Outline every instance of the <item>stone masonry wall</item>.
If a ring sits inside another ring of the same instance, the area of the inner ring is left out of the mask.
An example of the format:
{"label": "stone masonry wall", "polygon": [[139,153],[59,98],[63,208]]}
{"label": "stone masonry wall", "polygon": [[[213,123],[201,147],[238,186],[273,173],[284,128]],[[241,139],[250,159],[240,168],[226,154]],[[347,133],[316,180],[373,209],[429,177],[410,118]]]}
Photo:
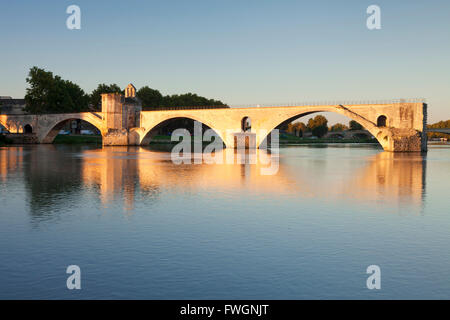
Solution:
{"label": "stone masonry wall", "polygon": [[106,146],[112,146],[116,145],[116,146],[120,145],[124,146],[129,144],[128,141],[128,134],[127,130],[123,129],[109,129],[107,133],[103,136],[103,145]]}

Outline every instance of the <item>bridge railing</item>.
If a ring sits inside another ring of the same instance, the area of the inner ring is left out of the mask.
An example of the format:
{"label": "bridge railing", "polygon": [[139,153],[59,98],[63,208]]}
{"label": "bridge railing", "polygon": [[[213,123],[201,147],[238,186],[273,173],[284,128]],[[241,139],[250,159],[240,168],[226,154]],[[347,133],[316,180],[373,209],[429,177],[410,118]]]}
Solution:
{"label": "bridge railing", "polygon": [[183,106],[163,107],[152,107],[143,109],[142,111],[156,111],[175,110],[187,110],[206,109],[221,109],[228,108],[230,107],[226,105],[224,106]]}
{"label": "bridge railing", "polygon": [[406,99],[400,98],[396,99],[378,100],[335,100],[313,101],[290,102],[282,103],[256,104],[241,104],[243,105],[235,104],[229,105],[234,108],[239,108],[262,107],[270,107],[297,106],[310,106],[333,105],[365,105],[388,104],[413,103],[426,103],[426,98],[408,98]]}
{"label": "bridge railing", "polygon": [[450,135],[450,128],[427,128],[427,132],[434,133],[432,132],[439,133],[449,133]]}
{"label": "bridge railing", "polygon": [[[249,104],[236,104],[216,106],[183,106],[161,107],[146,108],[142,111],[153,111],[176,110],[185,110],[208,109],[238,108],[271,107],[301,106],[310,106],[333,105],[365,105],[388,104],[413,103],[426,103],[426,98],[406,98],[408,99],[398,98],[399,99],[377,100],[336,100],[314,101],[290,102],[283,103]],[[49,114],[85,113],[91,113],[95,115],[102,111],[86,110],[87,111],[73,112],[59,112],[43,113],[40,115]],[[14,114],[10,113],[2,113],[2,108],[0,108],[0,114],[12,116],[15,115],[19,116],[22,115],[30,115],[27,113]]]}

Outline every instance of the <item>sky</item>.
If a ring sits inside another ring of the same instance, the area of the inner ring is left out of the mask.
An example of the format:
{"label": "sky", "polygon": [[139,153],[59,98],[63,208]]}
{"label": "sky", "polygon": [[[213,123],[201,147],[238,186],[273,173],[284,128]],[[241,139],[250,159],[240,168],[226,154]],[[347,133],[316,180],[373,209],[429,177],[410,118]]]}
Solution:
{"label": "sky", "polygon": [[[264,0],[244,1],[223,0],[195,1],[111,1],[21,1],[0,0],[0,95],[21,98],[26,94],[26,78],[30,67],[39,66],[78,84],[89,93],[100,83],[116,83],[122,87],[131,82],[138,88],[147,85],[168,94],[192,92],[210,98],[219,99],[232,106],[275,105],[308,101],[363,100],[410,98],[426,98],[429,106],[429,123],[450,118],[450,0],[344,1],[268,1]],[[81,30],[70,30],[66,27],[67,7],[74,4],[81,8]],[[369,30],[366,25],[367,7],[374,4],[381,8],[381,30]]]}

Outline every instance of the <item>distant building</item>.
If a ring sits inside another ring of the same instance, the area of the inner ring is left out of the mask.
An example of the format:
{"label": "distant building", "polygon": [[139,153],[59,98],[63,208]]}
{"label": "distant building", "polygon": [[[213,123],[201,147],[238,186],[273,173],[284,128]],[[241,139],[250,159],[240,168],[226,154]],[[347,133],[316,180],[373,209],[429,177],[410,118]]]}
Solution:
{"label": "distant building", "polygon": [[142,104],[140,99],[136,95],[136,89],[133,84],[130,83],[125,90],[125,97],[123,107],[123,114],[124,118],[123,120],[126,127],[130,127],[139,126],[140,119],[139,115],[142,110]]}
{"label": "distant building", "polygon": [[136,96],[136,89],[133,84],[130,83],[126,88],[125,91],[125,97],[128,98],[135,98]]}
{"label": "distant building", "polygon": [[9,96],[0,96],[0,114],[23,114],[26,112],[24,111],[25,105],[25,99],[14,99]]}

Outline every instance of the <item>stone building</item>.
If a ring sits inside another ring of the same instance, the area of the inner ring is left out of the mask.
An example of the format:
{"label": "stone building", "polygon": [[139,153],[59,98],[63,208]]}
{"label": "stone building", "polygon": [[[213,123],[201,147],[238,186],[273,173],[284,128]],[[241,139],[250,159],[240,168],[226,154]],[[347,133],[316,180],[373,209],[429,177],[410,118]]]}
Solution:
{"label": "stone building", "polygon": [[102,94],[102,112],[108,130],[103,139],[103,145],[126,145],[130,144],[130,130],[140,127],[140,114],[142,110],[142,105],[140,100],[136,96],[136,88],[130,83],[125,90],[125,95],[117,93],[112,93]]}
{"label": "stone building", "polygon": [[133,84],[130,83],[126,88],[125,91],[125,97],[128,98],[136,98],[136,89]]}
{"label": "stone building", "polygon": [[0,96],[0,114],[10,114],[10,115],[14,114],[18,115],[27,113],[24,111],[25,107],[25,99],[13,99],[12,97],[8,96]]}

